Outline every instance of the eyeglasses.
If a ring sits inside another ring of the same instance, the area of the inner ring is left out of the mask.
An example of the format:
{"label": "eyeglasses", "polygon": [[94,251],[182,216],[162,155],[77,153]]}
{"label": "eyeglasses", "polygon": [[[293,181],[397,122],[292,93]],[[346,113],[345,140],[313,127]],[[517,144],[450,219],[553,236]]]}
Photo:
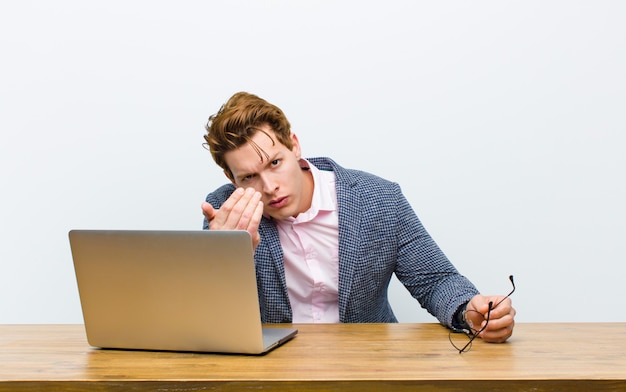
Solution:
{"label": "eyeglasses", "polygon": [[[470,350],[473,342],[487,327],[490,320],[490,312],[494,309],[513,294],[515,290],[515,284],[514,280],[513,275],[509,275],[509,279],[512,285],[512,289],[507,295],[494,305],[493,302],[490,301],[488,305],[488,309],[484,324],[479,330],[475,330],[471,328],[471,326],[469,330],[464,330],[460,332],[451,331],[449,334],[449,340],[453,347],[459,351],[459,353],[463,353]],[[464,345],[457,338],[453,338],[453,335],[459,336],[462,334],[469,339]],[[467,310],[478,313],[480,313],[475,310]]]}

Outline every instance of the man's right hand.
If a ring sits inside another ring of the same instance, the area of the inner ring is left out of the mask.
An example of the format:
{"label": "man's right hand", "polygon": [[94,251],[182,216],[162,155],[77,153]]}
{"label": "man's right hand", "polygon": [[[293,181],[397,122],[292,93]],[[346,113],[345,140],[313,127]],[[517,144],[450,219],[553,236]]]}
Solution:
{"label": "man's right hand", "polygon": [[245,230],[249,232],[252,238],[253,246],[255,250],[260,241],[260,235],[258,231],[258,227],[262,217],[263,211],[263,203],[261,200],[261,194],[252,188],[237,188],[227,200],[222,205],[219,209],[215,209],[212,205],[207,202],[202,203],[202,210],[211,230]]}

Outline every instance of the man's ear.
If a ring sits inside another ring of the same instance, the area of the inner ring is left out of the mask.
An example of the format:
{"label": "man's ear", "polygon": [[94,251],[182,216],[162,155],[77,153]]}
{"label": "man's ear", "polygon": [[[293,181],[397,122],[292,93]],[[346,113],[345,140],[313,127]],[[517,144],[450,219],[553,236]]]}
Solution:
{"label": "man's ear", "polygon": [[301,155],[302,155],[301,149],[298,138],[297,138],[296,134],[291,133],[292,145],[292,151],[295,155],[297,159],[301,159]]}

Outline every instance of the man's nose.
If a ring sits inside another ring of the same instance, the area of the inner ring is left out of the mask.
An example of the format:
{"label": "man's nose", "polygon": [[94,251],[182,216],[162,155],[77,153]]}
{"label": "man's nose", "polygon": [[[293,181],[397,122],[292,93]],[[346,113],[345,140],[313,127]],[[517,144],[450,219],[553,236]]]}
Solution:
{"label": "man's nose", "polygon": [[260,176],[262,187],[262,191],[266,194],[273,194],[278,189],[278,185],[273,176],[269,175],[262,175]]}

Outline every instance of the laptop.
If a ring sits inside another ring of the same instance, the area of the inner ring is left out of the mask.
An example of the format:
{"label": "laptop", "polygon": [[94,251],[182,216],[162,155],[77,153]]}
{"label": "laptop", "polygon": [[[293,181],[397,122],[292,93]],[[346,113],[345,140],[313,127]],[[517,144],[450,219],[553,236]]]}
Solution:
{"label": "laptop", "polygon": [[153,231],[131,230],[70,230],[69,238],[88,343],[98,348],[252,354],[265,354],[297,335],[297,328],[263,325],[261,322],[251,236],[245,231]]}

